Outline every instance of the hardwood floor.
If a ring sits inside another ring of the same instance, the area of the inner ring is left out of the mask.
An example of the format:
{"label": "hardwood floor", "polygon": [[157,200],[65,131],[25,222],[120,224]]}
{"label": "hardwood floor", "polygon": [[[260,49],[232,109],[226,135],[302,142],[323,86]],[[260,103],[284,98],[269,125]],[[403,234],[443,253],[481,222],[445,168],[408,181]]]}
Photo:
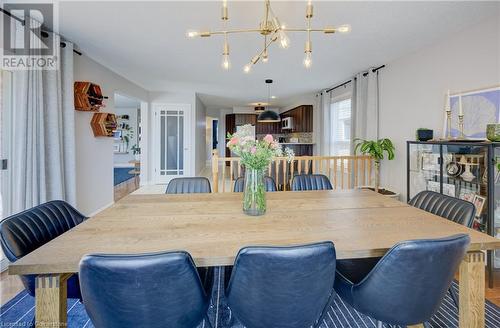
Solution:
{"label": "hardwood floor", "polygon": [[[14,297],[16,295],[23,290],[23,286],[18,276],[9,276],[6,271],[0,274],[0,305],[4,304]],[[485,292],[486,298],[493,303],[500,307],[500,271],[495,272],[495,286],[491,289],[486,287]],[[486,285],[487,287],[487,279],[486,281]]]}

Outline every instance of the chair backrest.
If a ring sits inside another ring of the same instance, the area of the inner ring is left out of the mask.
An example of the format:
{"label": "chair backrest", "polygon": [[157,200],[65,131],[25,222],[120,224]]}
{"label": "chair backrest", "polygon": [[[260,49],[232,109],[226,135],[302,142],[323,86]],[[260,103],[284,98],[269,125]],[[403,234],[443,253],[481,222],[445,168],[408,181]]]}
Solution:
{"label": "chair backrest", "polygon": [[321,190],[332,190],[333,188],[330,181],[327,176],[320,174],[300,174],[294,176],[292,183],[292,190],[295,191]]}
{"label": "chair backrest", "polygon": [[13,262],[19,259],[67,231],[84,221],[87,218],[66,202],[61,200],[55,200],[37,206],[6,218],[0,222],[0,239],[2,248],[9,261]]}
{"label": "chair backrest", "polygon": [[470,243],[470,237],[464,234],[439,239],[406,241],[397,244],[386,253],[365,278],[353,287],[352,293],[355,300],[357,309],[367,315],[389,324],[402,325],[411,325],[428,321],[439,308]]}
{"label": "chair backrest", "polygon": [[[54,200],[37,206],[6,218],[0,222],[0,241],[2,249],[5,255],[10,262],[14,262],[79,224],[86,220],[87,218],[66,202],[61,200]],[[35,295],[35,275],[21,275],[21,280],[28,293],[33,296]]]}
{"label": "chair backrest", "polygon": [[133,327],[164,328],[162,327],[188,328],[197,327],[202,321],[206,314],[209,300],[203,289],[191,256],[185,252],[167,252],[162,253],[131,255],[87,255],[81,259],[79,272],[80,286],[86,311],[95,327],[118,328]]}
{"label": "chair backrest", "polygon": [[207,178],[203,177],[186,177],[184,178],[175,178],[170,181],[168,185],[166,190],[166,194],[174,194],[197,193],[211,193],[211,189],[210,182]]}
{"label": "chair backrest", "polygon": [[413,197],[408,203],[413,206],[463,225],[468,227],[472,227],[474,217],[476,210],[474,205],[470,202],[457,198],[431,191],[422,191]]}
{"label": "chair backrest", "polygon": [[[267,192],[273,192],[277,191],[277,188],[275,182],[273,178],[265,175],[264,180],[266,191]],[[244,177],[239,177],[235,180],[233,192],[243,192],[244,190]]]}
{"label": "chair backrest", "polygon": [[228,303],[233,313],[246,328],[269,328],[309,327],[317,322],[328,302],[335,294],[333,289],[336,263],[336,257],[334,245],[330,241],[316,244],[288,247],[248,247],[241,249],[237,256],[227,290]]}

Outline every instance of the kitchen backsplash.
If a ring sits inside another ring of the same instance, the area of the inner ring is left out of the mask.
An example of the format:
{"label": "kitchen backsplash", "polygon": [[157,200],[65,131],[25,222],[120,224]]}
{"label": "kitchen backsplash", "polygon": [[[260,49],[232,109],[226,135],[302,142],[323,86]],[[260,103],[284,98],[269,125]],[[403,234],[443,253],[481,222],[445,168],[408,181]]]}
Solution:
{"label": "kitchen backsplash", "polygon": [[[287,133],[273,134],[274,139],[285,138],[285,142],[289,142],[291,137],[292,138],[298,138],[298,142],[301,143],[312,143],[313,137],[313,133],[309,132],[304,132],[300,133],[299,132],[295,133]],[[264,134],[258,134],[256,135],[257,139],[261,139],[266,135]]]}

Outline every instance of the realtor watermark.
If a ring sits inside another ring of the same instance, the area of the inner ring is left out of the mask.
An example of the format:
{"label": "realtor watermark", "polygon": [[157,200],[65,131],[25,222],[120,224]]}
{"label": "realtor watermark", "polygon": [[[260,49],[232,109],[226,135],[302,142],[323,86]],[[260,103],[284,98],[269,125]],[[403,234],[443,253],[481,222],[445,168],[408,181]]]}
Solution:
{"label": "realtor watermark", "polygon": [[1,62],[1,68],[7,70],[53,70],[57,69],[57,57],[58,49],[53,31],[54,29],[54,8],[52,3],[5,3],[4,8],[11,16],[4,15],[3,20],[3,48]]}

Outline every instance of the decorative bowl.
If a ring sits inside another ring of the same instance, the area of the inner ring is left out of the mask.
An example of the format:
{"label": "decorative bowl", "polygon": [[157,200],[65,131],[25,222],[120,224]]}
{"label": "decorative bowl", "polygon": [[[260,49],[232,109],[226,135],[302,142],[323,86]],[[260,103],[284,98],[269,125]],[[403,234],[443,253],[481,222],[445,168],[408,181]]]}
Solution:
{"label": "decorative bowl", "polygon": [[487,124],[486,135],[487,133],[487,139],[494,142],[500,142],[500,123],[494,123],[490,124]]}
{"label": "decorative bowl", "polygon": [[418,129],[416,132],[416,137],[418,141],[427,141],[433,139],[433,130],[427,129]]}

